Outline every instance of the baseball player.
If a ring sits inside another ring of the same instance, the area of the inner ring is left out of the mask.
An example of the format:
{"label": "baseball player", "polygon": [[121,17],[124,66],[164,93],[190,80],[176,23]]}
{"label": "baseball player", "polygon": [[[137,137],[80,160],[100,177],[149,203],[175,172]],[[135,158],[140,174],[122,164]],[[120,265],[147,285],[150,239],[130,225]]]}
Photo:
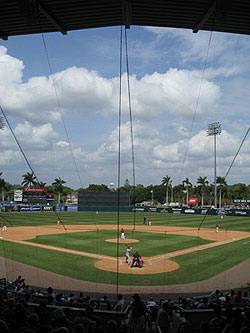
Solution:
{"label": "baseball player", "polygon": [[121,239],[125,240],[123,239],[125,239],[125,235],[124,228],[122,228],[121,231]]}
{"label": "baseball player", "polygon": [[6,232],[7,230],[6,222],[4,220],[3,222],[3,232]]}
{"label": "baseball player", "polygon": [[151,226],[152,224],[151,218],[149,218],[148,221],[148,225]]}
{"label": "baseball player", "polygon": [[132,249],[132,247],[128,246],[127,250],[126,251],[126,261],[124,262],[128,263],[129,266],[131,261],[130,257],[130,253]]}
{"label": "baseball player", "polygon": [[57,225],[60,226],[60,218],[58,216],[57,221]]}
{"label": "baseball player", "polygon": [[224,213],[222,212],[221,212],[221,219],[222,221],[224,217]]}
{"label": "baseball player", "polygon": [[219,230],[219,224],[217,222],[216,227],[216,231],[218,234]]}

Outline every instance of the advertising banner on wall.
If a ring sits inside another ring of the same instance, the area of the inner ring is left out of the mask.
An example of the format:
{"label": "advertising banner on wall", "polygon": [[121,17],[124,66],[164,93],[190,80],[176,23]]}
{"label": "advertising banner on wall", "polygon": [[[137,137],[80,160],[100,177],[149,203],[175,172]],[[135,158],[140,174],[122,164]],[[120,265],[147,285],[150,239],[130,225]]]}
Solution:
{"label": "advertising banner on wall", "polygon": [[41,207],[39,206],[22,206],[24,207],[20,207],[20,212],[39,212],[41,211]]}
{"label": "advertising banner on wall", "polygon": [[193,209],[186,209],[185,208],[184,213],[189,214],[194,214],[195,212],[195,210]]}
{"label": "advertising banner on wall", "polygon": [[65,207],[63,206],[56,206],[55,209],[55,211],[60,212],[61,211],[65,211]]}
{"label": "advertising banner on wall", "polygon": [[78,207],[76,206],[67,206],[67,211],[70,212],[77,212],[78,211]]}
{"label": "advertising banner on wall", "polygon": [[14,191],[14,201],[17,202],[22,202],[23,196],[23,191],[19,189],[18,189]]}
{"label": "advertising banner on wall", "polygon": [[250,199],[234,199],[233,202],[236,203],[250,203]]}
{"label": "advertising banner on wall", "polygon": [[43,210],[44,212],[48,212],[53,211],[53,206],[44,206]]}

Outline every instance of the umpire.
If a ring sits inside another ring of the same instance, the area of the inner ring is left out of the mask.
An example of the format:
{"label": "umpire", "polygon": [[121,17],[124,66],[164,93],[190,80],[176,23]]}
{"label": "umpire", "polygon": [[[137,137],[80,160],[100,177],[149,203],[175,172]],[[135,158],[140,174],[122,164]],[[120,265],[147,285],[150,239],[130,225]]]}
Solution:
{"label": "umpire", "polygon": [[134,255],[133,256],[133,260],[131,266],[131,268],[135,266],[134,265],[135,263],[137,267],[137,265],[140,261],[140,254],[136,251]]}

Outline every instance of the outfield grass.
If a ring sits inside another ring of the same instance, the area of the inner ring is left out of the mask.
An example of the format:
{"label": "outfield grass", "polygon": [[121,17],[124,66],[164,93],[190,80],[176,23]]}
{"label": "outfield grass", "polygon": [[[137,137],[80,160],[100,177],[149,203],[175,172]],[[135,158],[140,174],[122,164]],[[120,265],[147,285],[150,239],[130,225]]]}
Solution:
{"label": "outfield grass", "polygon": [[[84,257],[66,253],[53,251],[36,247],[31,250],[31,246],[0,241],[0,256],[4,257],[63,275],[82,280],[114,284],[119,280],[119,284],[130,285],[153,285],[180,284],[201,281],[220,273],[249,258],[250,250],[250,238],[247,239],[172,258],[180,266],[178,270],[166,273],[146,275],[118,274],[99,270],[94,265],[96,259]],[[225,217],[222,222],[218,216],[207,216],[204,220],[204,216],[196,215],[182,215],[151,213],[120,213],[120,225],[143,225],[143,217],[151,217],[153,225],[162,226],[177,226],[182,228],[189,227],[214,228],[218,221],[221,229],[227,230],[250,231],[250,223],[249,218],[241,217]],[[37,237],[34,241],[38,243],[46,244],[100,254],[116,256],[116,244],[104,242],[108,238],[116,238],[117,234],[111,230],[98,230],[89,232],[69,233]],[[133,244],[133,248],[146,256],[150,256],[200,245],[210,242],[196,237],[138,232],[130,235],[130,231],[126,231],[126,238],[133,238],[141,241]],[[53,213],[0,213],[1,220],[6,220],[9,233],[11,226],[21,226],[56,225],[57,216]],[[57,213],[65,225],[94,225],[117,224],[117,213],[104,213],[100,212],[98,216],[93,212],[89,213],[85,212],[69,213]],[[119,244],[120,256],[125,254],[125,245]]]}
{"label": "outfield grass", "polygon": [[[216,223],[219,223],[221,229],[227,230],[250,231],[250,219],[247,217],[229,217],[225,216],[222,222],[219,216],[187,215],[182,214],[140,213],[119,213],[119,225],[143,225],[143,217],[147,218],[151,217],[152,221],[152,225],[163,226],[176,226],[184,228],[187,227],[215,228]],[[118,217],[117,213],[101,212],[97,216],[95,212],[57,212],[63,224],[68,225],[85,225],[90,224],[94,225],[111,224],[116,225],[118,221]],[[0,219],[2,216],[2,220],[6,220],[7,226],[25,226],[48,225],[56,225],[57,216],[54,212],[34,213],[0,213]]]}

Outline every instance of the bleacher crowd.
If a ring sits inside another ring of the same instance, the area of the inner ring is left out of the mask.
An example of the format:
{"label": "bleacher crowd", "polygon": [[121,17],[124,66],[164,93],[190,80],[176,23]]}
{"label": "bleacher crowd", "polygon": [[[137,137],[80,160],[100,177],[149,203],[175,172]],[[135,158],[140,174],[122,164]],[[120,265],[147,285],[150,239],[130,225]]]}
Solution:
{"label": "bleacher crowd", "polygon": [[99,298],[86,295],[70,293],[67,295],[61,292],[55,292],[52,287],[42,290],[31,288],[25,284],[25,280],[19,275],[16,280],[12,282],[5,279],[0,279],[0,332],[23,333],[86,333],[111,332],[137,333],[141,332],[176,333],[221,333],[250,333],[250,291],[246,289],[235,291],[221,292],[217,290],[208,295],[197,296],[188,298],[184,297],[179,297],[175,299],[163,298],[156,300],[151,297],[145,299],[135,293],[131,298],[126,299],[119,293],[115,300],[105,295]]}

